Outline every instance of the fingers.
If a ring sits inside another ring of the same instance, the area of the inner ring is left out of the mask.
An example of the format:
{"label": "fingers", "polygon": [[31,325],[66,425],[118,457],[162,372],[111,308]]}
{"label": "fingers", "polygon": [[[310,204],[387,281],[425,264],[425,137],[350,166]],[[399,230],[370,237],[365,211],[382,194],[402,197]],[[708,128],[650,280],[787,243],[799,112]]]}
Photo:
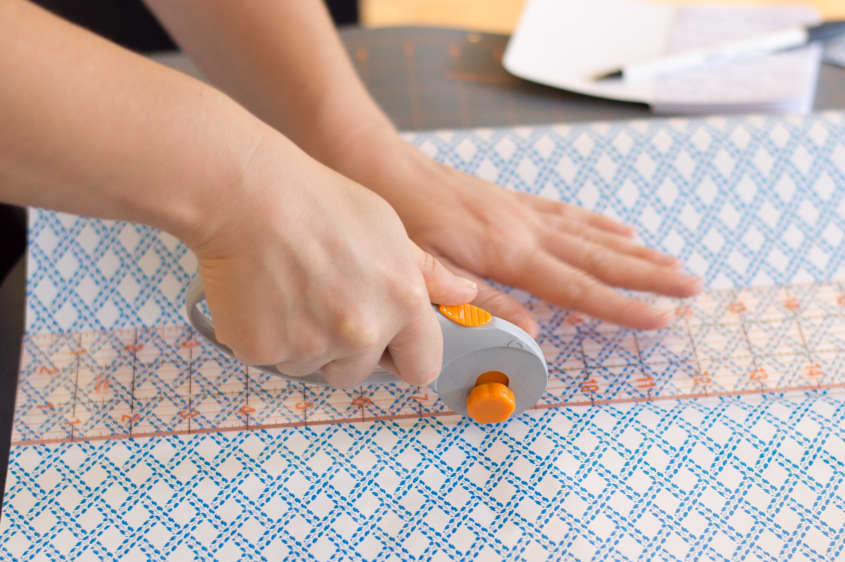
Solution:
{"label": "fingers", "polygon": [[550,235],[547,240],[546,247],[549,252],[572,266],[607,284],[639,291],[649,291],[676,297],[690,297],[701,291],[701,282],[696,278],[686,274],[674,267],[659,265],[637,257],[615,251],[609,248],[563,233]]}
{"label": "fingers", "polygon": [[344,388],[348,388],[356,386],[365,380],[373,371],[382,355],[382,350],[379,348],[372,348],[358,355],[348,356],[331,362],[327,364],[322,368],[322,372],[328,384],[338,387]]}
{"label": "fingers", "polygon": [[330,361],[327,357],[321,358],[306,358],[278,363],[275,366],[278,371],[286,375],[293,377],[303,377],[313,373],[319,371]]}
{"label": "fingers", "polygon": [[574,236],[600,245],[620,253],[646,260],[659,265],[678,267],[682,263],[676,258],[632,241],[629,237],[594,228],[584,223],[576,222],[559,217],[549,220],[549,226],[552,227],[552,232],[565,232]]}
{"label": "fingers", "polygon": [[386,349],[384,353],[383,353],[379,362],[379,366],[398,377],[399,373],[398,369],[392,359],[392,358]]}
{"label": "fingers", "polygon": [[447,269],[433,256],[412,243],[416,261],[424,279],[430,301],[437,304],[454,305],[471,302],[475,298],[478,288],[474,282],[456,275]]}
{"label": "fingers", "polygon": [[525,274],[526,283],[525,288],[552,304],[581,311],[597,318],[636,329],[658,329],[667,326],[674,317],[674,309],[661,310],[648,304],[625,296],[578,269],[563,263],[553,256],[543,252],[538,252],[529,259]]}
{"label": "fingers", "polygon": [[517,197],[538,211],[566,218],[570,220],[578,220],[596,228],[631,238],[635,233],[635,229],[628,225],[623,224],[608,217],[588,211],[578,206],[565,203],[526,193],[516,193]]}
{"label": "fingers", "polygon": [[443,350],[443,340],[441,328],[433,310],[430,306],[425,306],[412,321],[408,322],[405,326],[388,345],[388,351],[391,359],[401,378],[411,384],[421,386],[427,385],[439,375],[442,366]]}
{"label": "fingers", "polygon": [[438,259],[450,270],[459,275],[475,282],[478,288],[478,292],[473,304],[485,309],[495,316],[502,318],[520,327],[531,335],[536,336],[539,331],[539,326],[531,312],[518,301],[509,295],[495,288],[477,276],[455,265],[447,259],[442,257]]}

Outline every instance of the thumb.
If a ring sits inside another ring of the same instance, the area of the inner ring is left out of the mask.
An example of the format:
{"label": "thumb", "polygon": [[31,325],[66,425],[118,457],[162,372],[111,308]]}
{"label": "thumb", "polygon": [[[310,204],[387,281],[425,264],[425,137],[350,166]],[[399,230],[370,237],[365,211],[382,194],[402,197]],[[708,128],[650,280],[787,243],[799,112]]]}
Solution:
{"label": "thumb", "polygon": [[455,275],[446,268],[433,256],[412,242],[417,264],[422,274],[432,303],[447,305],[465,304],[475,299],[478,289],[476,283],[468,279]]}

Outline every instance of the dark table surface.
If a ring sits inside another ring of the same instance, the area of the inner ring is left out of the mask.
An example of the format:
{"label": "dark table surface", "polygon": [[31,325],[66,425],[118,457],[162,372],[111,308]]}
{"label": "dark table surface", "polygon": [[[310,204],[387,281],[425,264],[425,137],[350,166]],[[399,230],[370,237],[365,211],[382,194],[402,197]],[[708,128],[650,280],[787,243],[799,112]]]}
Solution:
{"label": "dark table surface", "polygon": [[[508,74],[500,64],[508,36],[449,29],[413,27],[373,29],[346,28],[341,33],[345,45],[362,78],[374,97],[400,129],[408,130],[537,124],[655,117],[645,105],[617,102],[569,93],[523,81]],[[20,258],[0,285],[0,495],[4,489],[23,323],[25,296],[25,261]],[[845,108],[845,70],[823,64],[815,102],[815,110]],[[180,54],[165,53],[154,57],[164,63],[197,74],[189,62]],[[24,228],[13,228],[0,242],[4,249],[23,244]],[[0,213],[0,221],[11,221],[10,215]],[[7,268],[0,262],[0,277]]]}

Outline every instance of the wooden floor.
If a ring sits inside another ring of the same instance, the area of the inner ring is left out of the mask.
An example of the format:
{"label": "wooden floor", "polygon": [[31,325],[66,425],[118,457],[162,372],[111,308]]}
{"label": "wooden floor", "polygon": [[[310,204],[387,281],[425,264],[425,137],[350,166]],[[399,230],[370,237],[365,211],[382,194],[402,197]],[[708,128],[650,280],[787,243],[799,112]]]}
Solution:
{"label": "wooden floor", "polygon": [[[369,26],[408,25],[431,25],[463,28],[484,31],[508,33],[514,28],[525,0],[359,0],[362,24]],[[805,3],[816,6],[826,19],[845,18],[845,0],[805,0]],[[733,0],[663,0],[675,3],[740,3]],[[801,0],[746,0],[744,4],[801,3]]]}

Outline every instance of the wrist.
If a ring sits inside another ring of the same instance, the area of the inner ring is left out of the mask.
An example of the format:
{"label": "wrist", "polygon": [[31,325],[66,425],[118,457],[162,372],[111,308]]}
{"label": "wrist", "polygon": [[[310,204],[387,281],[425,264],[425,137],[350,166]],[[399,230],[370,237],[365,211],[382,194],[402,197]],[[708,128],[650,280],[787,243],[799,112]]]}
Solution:
{"label": "wrist", "polygon": [[394,130],[362,127],[347,139],[346,143],[339,147],[331,162],[326,163],[339,172],[382,196],[395,206],[413,194],[407,193],[410,185],[429,185],[447,181],[443,174],[444,167],[424,154],[405,140]]}
{"label": "wrist", "polygon": [[175,235],[194,250],[209,238],[219,222],[238,210],[246,196],[246,183],[244,179],[250,160],[268,134],[278,134],[222,93],[214,91],[192,109],[205,125],[194,130],[190,140],[190,148],[173,151],[173,157],[181,161],[171,164],[178,174],[170,180],[165,199],[150,198],[148,194],[139,194],[141,204],[148,207],[141,212],[147,212],[151,219],[143,221]]}
{"label": "wrist", "polygon": [[326,165],[344,174],[348,174],[348,168],[360,159],[359,155],[366,150],[361,144],[374,143],[381,147],[387,139],[394,140],[397,136],[397,131],[389,119],[376,104],[367,98],[351,104],[347,99],[338,99],[337,94],[326,96],[317,102],[312,113],[315,117],[307,143],[303,148]]}

